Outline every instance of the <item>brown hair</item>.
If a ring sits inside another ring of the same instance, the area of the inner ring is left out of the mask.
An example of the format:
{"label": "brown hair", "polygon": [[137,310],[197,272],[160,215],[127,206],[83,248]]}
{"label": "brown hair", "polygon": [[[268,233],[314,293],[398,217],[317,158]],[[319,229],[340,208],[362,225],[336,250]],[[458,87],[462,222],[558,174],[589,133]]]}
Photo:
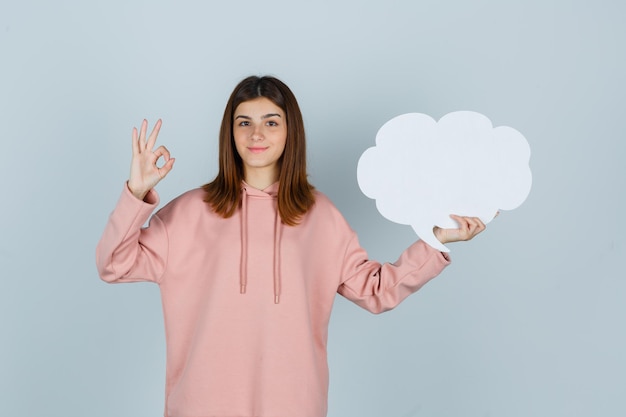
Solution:
{"label": "brown hair", "polygon": [[315,201],[313,191],[314,187],[308,182],[306,168],[306,149],[304,125],[300,109],[293,93],[282,81],[270,76],[250,76],[241,81],[234,89],[226,105],[219,135],[219,172],[213,181],[203,186],[206,193],[204,201],[208,203],[216,213],[225,218],[231,218],[241,203],[241,184],[244,179],[243,162],[235,147],[233,133],[233,117],[237,106],[243,102],[262,97],[268,98],[286,113],[287,135],[284,151],[278,162],[279,172],[278,208],[283,224],[296,225],[302,216],[311,208]]}

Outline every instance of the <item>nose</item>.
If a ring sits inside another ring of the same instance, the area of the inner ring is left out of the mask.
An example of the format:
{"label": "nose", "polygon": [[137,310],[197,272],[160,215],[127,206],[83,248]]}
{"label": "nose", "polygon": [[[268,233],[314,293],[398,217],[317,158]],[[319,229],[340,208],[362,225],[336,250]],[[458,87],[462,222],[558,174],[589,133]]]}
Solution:
{"label": "nose", "polygon": [[264,139],[264,137],[260,127],[256,127],[253,132],[251,138],[254,141],[260,141]]}

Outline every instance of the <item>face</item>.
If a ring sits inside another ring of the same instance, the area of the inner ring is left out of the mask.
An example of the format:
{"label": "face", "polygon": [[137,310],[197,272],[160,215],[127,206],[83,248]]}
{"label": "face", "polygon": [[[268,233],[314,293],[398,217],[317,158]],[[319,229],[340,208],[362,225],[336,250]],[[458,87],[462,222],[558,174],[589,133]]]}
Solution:
{"label": "face", "polygon": [[286,116],[283,110],[266,97],[260,97],[255,99],[243,102],[235,108],[233,123],[233,134],[236,148],[244,164],[244,175],[247,182],[251,176],[268,178],[275,182],[278,178],[278,162],[284,151],[287,134]]}

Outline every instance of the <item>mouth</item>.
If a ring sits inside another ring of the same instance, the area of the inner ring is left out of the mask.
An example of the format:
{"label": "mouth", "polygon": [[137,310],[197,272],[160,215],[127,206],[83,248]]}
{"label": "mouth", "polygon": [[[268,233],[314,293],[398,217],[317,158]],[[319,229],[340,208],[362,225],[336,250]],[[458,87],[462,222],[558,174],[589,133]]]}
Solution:
{"label": "mouth", "polygon": [[263,152],[269,148],[267,147],[248,147],[248,150],[252,153],[258,154]]}

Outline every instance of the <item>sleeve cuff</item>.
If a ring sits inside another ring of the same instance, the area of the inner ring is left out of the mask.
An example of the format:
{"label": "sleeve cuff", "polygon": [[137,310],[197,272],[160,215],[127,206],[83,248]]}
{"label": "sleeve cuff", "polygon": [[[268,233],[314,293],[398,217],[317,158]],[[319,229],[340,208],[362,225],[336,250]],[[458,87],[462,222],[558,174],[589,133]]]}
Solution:
{"label": "sleeve cuff", "polygon": [[133,195],[128,186],[128,180],[125,184],[123,193],[126,198],[130,198],[136,201],[136,202],[140,202],[150,206],[153,208],[159,204],[160,200],[158,193],[154,189],[150,189],[146,195],[143,200],[140,200]]}

